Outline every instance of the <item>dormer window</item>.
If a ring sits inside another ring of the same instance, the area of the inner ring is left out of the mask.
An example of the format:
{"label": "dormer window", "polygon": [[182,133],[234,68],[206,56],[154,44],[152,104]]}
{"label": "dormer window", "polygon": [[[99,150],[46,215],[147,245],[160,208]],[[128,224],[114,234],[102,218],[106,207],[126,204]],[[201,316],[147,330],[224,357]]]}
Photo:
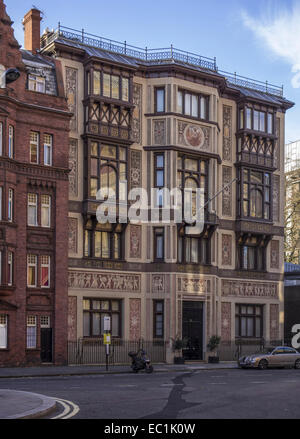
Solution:
{"label": "dormer window", "polygon": [[28,79],[28,89],[32,91],[40,92],[41,93],[45,93],[45,78],[41,77],[41,76],[29,74]]}

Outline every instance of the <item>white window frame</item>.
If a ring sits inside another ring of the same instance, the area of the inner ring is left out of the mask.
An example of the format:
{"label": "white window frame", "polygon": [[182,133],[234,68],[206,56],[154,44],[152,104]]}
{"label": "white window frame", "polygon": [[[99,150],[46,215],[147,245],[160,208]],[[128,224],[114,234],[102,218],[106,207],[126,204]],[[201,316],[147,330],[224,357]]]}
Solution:
{"label": "white window frame", "polygon": [[51,321],[50,316],[45,315],[41,315],[43,316],[40,316],[40,328],[49,328],[51,327],[50,323]]}
{"label": "white window frame", "polygon": [[[51,228],[51,196],[46,194],[41,196],[41,227]],[[43,211],[46,210],[47,210],[47,216],[48,220],[47,224],[44,223],[43,218]],[[44,201],[46,196],[47,198],[48,196],[49,203],[47,203]]]}
{"label": "white window frame", "polygon": [[[38,198],[37,194],[28,193],[27,210],[27,224],[30,226],[38,226]],[[30,216],[29,211],[30,213],[30,208],[34,208],[35,210],[35,223],[30,223]],[[35,200],[33,198],[34,196]]]}
{"label": "white window frame", "polygon": [[8,343],[8,316],[5,314],[0,314],[0,349],[7,349]]}
{"label": "white window frame", "polygon": [[[41,270],[40,274],[41,284],[41,288],[50,288],[50,275],[51,261],[50,256],[46,255],[43,255],[40,257],[41,261]],[[42,268],[47,268],[48,270],[48,285],[42,285]]]}
{"label": "white window frame", "polygon": [[11,125],[9,125],[9,132],[8,153],[9,158],[13,158],[14,156],[14,127]]}
{"label": "white window frame", "polygon": [[14,190],[11,188],[9,188],[8,193],[8,213],[7,217],[9,222],[11,222],[13,221],[14,209]]}
{"label": "white window frame", "polygon": [[37,346],[37,317],[35,316],[29,315],[27,316],[26,333],[26,348],[29,349],[35,349]]}
{"label": "white window frame", "polygon": [[[37,286],[37,271],[38,267],[37,260],[37,255],[29,254],[27,256],[27,286],[30,288],[36,288]],[[30,285],[29,282],[29,268],[32,267],[35,269],[35,274],[34,285]]]}
{"label": "white window frame", "polygon": [[46,89],[46,83],[45,78],[37,75],[29,74],[28,77],[28,89],[32,91],[43,93],[45,93]]}
{"label": "white window frame", "polygon": [[7,255],[8,274],[7,284],[8,286],[12,286],[13,284],[13,274],[14,257],[13,252],[9,251]]}
{"label": "white window frame", "polygon": [[[44,137],[44,165],[47,166],[52,166],[52,160],[53,142],[53,136],[50,134],[45,134]],[[50,140],[48,141],[47,142],[47,137]]]}
{"label": "white window frame", "polygon": [[[30,163],[35,164],[39,164],[39,133],[35,131],[30,131],[30,152],[29,150],[30,158]],[[36,161],[32,161],[31,147],[35,145],[37,153],[36,154],[37,159]]]}

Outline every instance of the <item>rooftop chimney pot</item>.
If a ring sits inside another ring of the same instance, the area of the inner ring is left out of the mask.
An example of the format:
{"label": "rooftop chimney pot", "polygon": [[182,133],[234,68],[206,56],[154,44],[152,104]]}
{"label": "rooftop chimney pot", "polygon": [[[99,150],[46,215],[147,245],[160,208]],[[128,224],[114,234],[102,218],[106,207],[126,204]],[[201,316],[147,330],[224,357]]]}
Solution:
{"label": "rooftop chimney pot", "polygon": [[40,10],[34,8],[29,11],[24,17],[23,21],[24,31],[24,46],[25,50],[31,51],[34,55],[40,48],[40,23],[42,19]]}

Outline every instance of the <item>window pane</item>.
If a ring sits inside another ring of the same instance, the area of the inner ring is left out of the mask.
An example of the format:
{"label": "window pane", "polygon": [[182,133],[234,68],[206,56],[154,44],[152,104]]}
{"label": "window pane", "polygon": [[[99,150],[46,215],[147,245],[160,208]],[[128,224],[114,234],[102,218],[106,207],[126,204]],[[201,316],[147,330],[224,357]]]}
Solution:
{"label": "window pane", "polygon": [[119,99],[119,77],[117,76],[111,76],[112,88],[112,98]]}
{"label": "window pane", "polygon": [[92,326],[93,335],[98,336],[96,335],[100,335],[100,313],[92,313],[92,322],[93,328]]}
{"label": "window pane", "polygon": [[111,93],[110,90],[111,78],[109,74],[104,73],[103,76],[103,95],[107,97],[110,97]]}
{"label": "window pane", "polygon": [[251,316],[250,318],[247,318],[247,336],[251,337],[254,336],[254,320]]}
{"label": "window pane", "polygon": [[119,301],[115,300],[114,299],[111,303],[111,307],[112,311],[119,311]]}
{"label": "window pane", "polygon": [[97,192],[98,188],[98,179],[95,178],[91,178],[90,183],[90,193],[91,197],[96,197]]}
{"label": "window pane", "polygon": [[118,336],[120,335],[119,320],[119,314],[112,314],[112,318],[111,322],[112,326],[112,336]]}
{"label": "window pane", "polygon": [[192,239],[191,257],[191,262],[196,263],[198,263],[198,239]]}
{"label": "window pane", "polygon": [[165,90],[163,89],[157,89],[156,92],[156,111],[159,112],[164,112],[164,102],[165,96],[164,98]]}
{"label": "window pane", "polygon": [[247,319],[244,317],[242,317],[241,320],[241,336],[243,337],[247,336]]}
{"label": "window pane", "polygon": [[84,312],[83,315],[83,336],[90,336],[90,316],[88,312]]}
{"label": "window pane", "polygon": [[102,234],[102,258],[109,258],[110,256],[110,238],[109,240],[110,234],[106,232],[101,232]]}
{"label": "window pane", "polygon": [[252,129],[252,116],[251,118],[252,114],[251,109],[247,108],[246,111],[246,128],[248,129]]}
{"label": "window pane", "polygon": [[268,133],[271,134],[273,133],[273,116],[272,114],[268,114]]}
{"label": "window pane", "polygon": [[125,101],[129,101],[129,80],[126,78],[122,78],[122,100]]}
{"label": "window pane", "polygon": [[185,113],[186,115],[190,115],[191,113],[191,95],[186,93],[185,96]]}
{"label": "window pane", "polygon": [[101,75],[100,71],[94,71],[94,85],[93,83],[94,89],[94,94],[99,95],[100,95],[101,90],[100,85],[100,73]]}
{"label": "window pane", "polygon": [[260,112],[260,131],[265,131],[265,114],[264,112]]}
{"label": "window pane", "polygon": [[164,185],[164,171],[162,170],[160,170],[156,172],[156,186],[159,187],[163,187]]}
{"label": "window pane", "polygon": [[116,147],[114,146],[101,146],[101,156],[105,157],[110,158],[116,159]]}
{"label": "window pane", "polygon": [[205,119],[206,119],[207,115],[207,99],[203,97],[201,97],[200,100],[200,106],[201,104],[200,111],[200,118]]}
{"label": "window pane", "polygon": [[164,167],[164,155],[157,155],[156,158],[156,167],[160,168]]}
{"label": "window pane", "polygon": [[192,116],[194,117],[198,117],[198,96],[192,95]]}
{"label": "window pane", "polygon": [[259,113],[258,111],[254,111],[254,119],[253,126],[254,130],[259,130]]}
{"label": "window pane", "polygon": [[177,111],[180,113],[184,112],[183,111],[183,95],[181,91],[178,91],[178,93],[177,98],[178,96],[177,105]]}
{"label": "window pane", "polygon": [[156,258],[158,259],[162,259],[163,257],[163,236],[156,236]]}

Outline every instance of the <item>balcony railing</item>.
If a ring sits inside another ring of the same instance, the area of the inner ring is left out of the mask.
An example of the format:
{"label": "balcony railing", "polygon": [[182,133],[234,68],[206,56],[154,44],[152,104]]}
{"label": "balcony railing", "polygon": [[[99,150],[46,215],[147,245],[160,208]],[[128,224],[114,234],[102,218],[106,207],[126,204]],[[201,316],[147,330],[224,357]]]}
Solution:
{"label": "balcony railing", "polygon": [[238,75],[235,73],[231,73],[219,70],[216,63],[216,58],[211,58],[178,49],[172,45],[168,48],[152,49],[142,48],[127,44],[126,41],[120,42],[91,34],[86,32],[82,29],[81,31],[63,26],[59,23],[57,29],[44,34],[41,39],[41,49],[43,49],[58,39],[63,39],[67,41],[100,49],[113,53],[115,53],[141,61],[148,64],[153,63],[181,62],[193,66],[208,70],[216,73],[226,78],[228,84],[234,85],[276,96],[283,97],[283,86],[278,86],[268,83],[268,81],[264,82]]}

